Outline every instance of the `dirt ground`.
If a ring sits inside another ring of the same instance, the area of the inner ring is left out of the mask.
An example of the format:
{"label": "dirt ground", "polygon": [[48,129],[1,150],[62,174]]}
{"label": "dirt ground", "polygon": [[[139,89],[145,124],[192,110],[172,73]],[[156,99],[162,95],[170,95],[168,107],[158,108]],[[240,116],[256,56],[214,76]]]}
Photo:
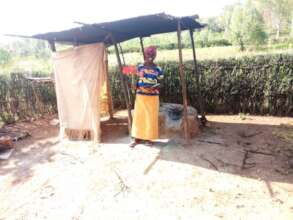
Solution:
{"label": "dirt ground", "polygon": [[181,138],[159,140],[154,147],[139,145],[133,150],[128,147],[129,140],[124,113],[118,113],[115,120],[102,122],[103,143],[98,145],[88,142],[57,141],[58,127],[50,124],[52,118],[26,123],[19,123],[13,126],[31,132],[31,137],[16,143],[16,150],[8,161],[0,161],[0,219],[22,220],[43,219],[128,219],[206,219],[210,220],[217,219],[267,219],[293,219],[293,170],[288,162],[293,154],[293,118],[242,116],[208,116],[209,123],[199,136],[186,145]]}

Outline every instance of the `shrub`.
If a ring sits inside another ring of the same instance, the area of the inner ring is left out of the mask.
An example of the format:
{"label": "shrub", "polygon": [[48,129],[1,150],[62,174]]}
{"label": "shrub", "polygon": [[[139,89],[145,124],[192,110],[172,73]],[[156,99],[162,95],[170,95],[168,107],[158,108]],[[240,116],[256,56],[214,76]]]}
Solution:
{"label": "shrub", "polygon": [[[198,90],[202,95],[206,112],[210,113],[233,114],[243,113],[244,114],[264,114],[288,116],[293,116],[293,55],[268,55],[266,56],[247,57],[239,59],[227,59],[216,61],[200,61],[198,66],[200,74],[200,86],[197,87],[195,74],[193,70],[193,62],[189,61],[184,63],[184,70],[186,78],[189,104],[197,108],[199,104]],[[57,113],[57,107],[54,87],[53,84],[32,84],[23,77],[23,73],[13,73],[9,75],[0,75],[0,120],[6,123],[10,123],[20,119],[25,119],[29,117],[39,117],[45,114]],[[161,97],[161,101],[165,102],[182,103],[181,87],[177,62],[164,62],[159,64],[163,69],[165,76],[162,82]],[[125,106],[118,69],[113,67],[110,71],[110,82],[114,105],[115,108],[125,108]],[[34,73],[33,76],[42,76],[42,73]]]}
{"label": "shrub", "polygon": [[[276,55],[274,56],[259,56],[247,58],[235,59],[228,59],[217,61],[203,61],[199,62],[199,69],[201,74],[200,81],[200,87],[196,88],[196,78],[193,69],[193,63],[189,61],[184,64],[184,68],[187,82],[188,96],[189,104],[195,107],[199,106],[198,89],[202,95],[208,113],[229,113],[237,114],[240,112],[254,114],[259,114],[282,115],[293,116],[293,55]],[[182,103],[182,98],[178,68],[178,63],[175,62],[159,63],[164,71],[165,76],[162,83],[161,98],[162,102],[167,102]],[[121,84],[118,77],[117,70],[112,70],[111,78],[111,82],[114,104],[117,107],[125,107],[122,93],[121,92]]]}

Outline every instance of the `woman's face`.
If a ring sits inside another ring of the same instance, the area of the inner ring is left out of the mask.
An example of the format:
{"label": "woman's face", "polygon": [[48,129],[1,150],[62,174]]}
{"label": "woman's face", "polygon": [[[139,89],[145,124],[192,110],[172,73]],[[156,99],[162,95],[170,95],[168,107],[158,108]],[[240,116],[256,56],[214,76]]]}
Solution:
{"label": "woman's face", "polygon": [[150,54],[146,54],[146,56],[145,60],[149,62],[153,62],[155,60],[156,56],[156,54],[154,53]]}
{"label": "woman's face", "polygon": [[145,57],[145,61],[148,62],[153,62],[156,57],[156,48],[153,46],[149,46],[151,47],[147,47],[144,51]]}

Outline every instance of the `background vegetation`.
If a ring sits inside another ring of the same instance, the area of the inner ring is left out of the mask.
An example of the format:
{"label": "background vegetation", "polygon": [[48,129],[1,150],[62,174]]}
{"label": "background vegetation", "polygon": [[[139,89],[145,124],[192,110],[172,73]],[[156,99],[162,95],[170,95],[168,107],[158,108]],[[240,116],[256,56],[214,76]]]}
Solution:
{"label": "background vegetation", "polygon": [[[12,123],[18,120],[31,120],[31,118],[37,118],[43,116],[41,115],[56,113],[57,111],[57,106],[54,86],[52,83],[46,84],[36,84],[31,82],[24,78],[25,73],[12,73],[8,75],[0,75],[0,123]],[[35,73],[31,74],[38,77],[44,75],[41,73]]]}
{"label": "background vegetation", "polygon": [[[197,52],[197,57],[200,62],[201,82],[200,88],[195,88],[195,80],[191,65],[192,53],[189,32],[183,32],[182,38],[184,50],[183,51],[190,103],[197,107],[197,91],[200,90],[206,103],[206,110],[211,113],[237,113],[242,112],[255,114],[292,115],[293,73],[293,0],[247,0],[243,3],[237,3],[226,6],[219,16],[202,19],[201,22],[207,24],[206,28],[194,33]],[[46,42],[29,39],[20,39],[12,42],[0,45],[0,120],[8,122],[56,111],[56,103],[53,85],[38,85],[34,86],[23,78],[20,73],[30,75],[50,75],[53,71],[51,60],[51,53]],[[145,46],[154,45],[158,47],[158,61],[165,71],[166,75],[162,91],[162,100],[170,102],[181,102],[177,63],[178,57],[176,32],[143,38]],[[126,64],[136,64],[143,61],[138,38],[120,44],[123,49],[123,57]],[[113,48],[109,46],[109,63],[112,68],[111,83],[116,107],[123,107],[120,89],[120,83],[117,79],[117,72],[114,68],[117,64]],[[61,45],[57,45],[57,49],[61,49]]]}
{"label": "background vegetation", "polygon": [[[287,116],[293,116],[293,55],[270,55],[268,56],[246,57],[239,59],[229,59],[214,61],[203,61],[199,62],[199,67],[201,75],[199,88],[196,87],[196,80],[192,62],[188,61],[184,65],[187,83],[189,104],[198,108],[199,104],[198,90],[203,95],[203,99],[205,106],[205,110],[210,113],[218,113],[235,114],[237,113],[264,114]],[[10,123],[20,119],[28,119],[32,117],[38,117],[44,114],[53,113],[57,112],[55,92],[53,84],[37,84],[29,82],[23,77],[24,73],[12,73],[14,74],[0,76],[0,98],[1,102],[0,113],[0,120],[6,123]],[[165,102],[182,103],[182,98],[178,68],[178,62],[160,62],[159,64],[164,69],[165,77],[162,85],[161,96],[161,101]],[[111,89],[115,108],[125,108],[121,84],[119,76],[119,72],[117,68],[111,68],[110,73]],[[34,73],[33,76],[40,76],[40,73]]]}
{"label": "background vegetation", "polygon": [[[199,103],[198,90],[203,95],[206,111],[210,113],[224,113],[233,114],[241,112],[244,113],[259,114],[282,115],[293,116],[293,56],[275,55],[277,56],[270,55],[268,56],[246,57],[239,59],[226,59],[215,61],[203,61],[199,62],[199,67],[201,75],[199,88],[196,87],[196,78],[193,69],[193,62],[188,62],[184,63],[186,76],[189,102],[190,105],[198,107]],[[165,75],[161,91],[161,101],[166,102],[183,103],[177,62],[163,62],[158,64],[164,69]],[[125,107],[121,92],[122,88],[120,83],[117,69],[111,69],[111,89],[115,107]]]}
{"label": "background vegetation", "polygon": [[[293,43],[293,0],[246,0],[243,4],[237,3],[226,6],[223,11],[219,16],[201,19],[201,22],[207,24],[206,28],[195,33],[196,47],[200,48],[198,58],[203,60],[206,59],[217,59],[242,56],[241,52],[246,56],[259,54],[274,53],[276,49],[278,53],[292,53]],[[51,54],[48,46],[46,42],[29,39],[21,39],[5,45],[0,45],[0,72],[32,71],[52,72],[52,66],[50,60]],[[170,61],[173,55],[172,50],[177,49],[177,43],[176,32],[167,34],[155,35],[149,38],[144,39],[145,45],[156,45],[160,51],[165,55],[163,61],[167,61],[169,57],[165,56],[170,50]],[[121,43],[124,53],[132,59],[127,59],[127,63],[133,63],[141,61],[140,46],[138,38],[122,43]],[[184,32],[182,37],[183,45],[186,50],[185,53],[191,48],[189,34],[188,32]],[[211,52],[212,56],[210,57],[202,51],[207,51],[206,47]],[[111,59],[113,64],[116,64],[114,55]],[[113,53],[114,49],[110,47],[108,52]],[[187,55],[186,60],[191,58]]]}

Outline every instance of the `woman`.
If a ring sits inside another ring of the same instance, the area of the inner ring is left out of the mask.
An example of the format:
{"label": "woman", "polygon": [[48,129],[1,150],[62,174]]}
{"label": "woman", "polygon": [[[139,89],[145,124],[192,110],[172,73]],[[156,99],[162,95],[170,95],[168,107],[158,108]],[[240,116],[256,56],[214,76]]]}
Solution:
{"label": "woman", "polygon": [[159,105],[159,85],[158,80],[163,78],[163,74],[161,69],[153,62],[156,57],[156,49],[153,45],[144,49],[144,57],[145,59],[144,64],[139,65],[137,72],[139,78],[136,86],[136,98],[135,102],[133,122],[132,127],[132,137],[134,138],[134,142],[129,147],[134,147],[141,142],[145,142],[150,145],[152,144],[152,140],[158,139],[159,135],[158,127]]}

